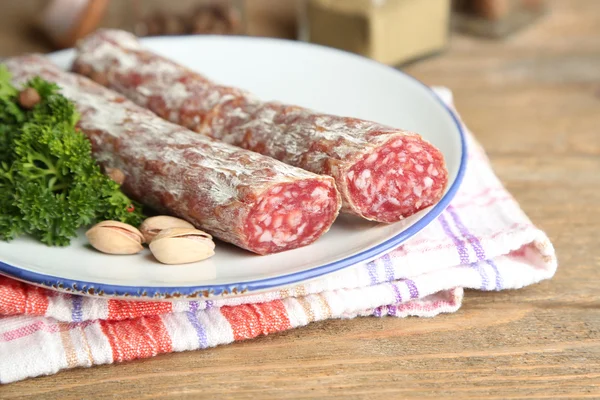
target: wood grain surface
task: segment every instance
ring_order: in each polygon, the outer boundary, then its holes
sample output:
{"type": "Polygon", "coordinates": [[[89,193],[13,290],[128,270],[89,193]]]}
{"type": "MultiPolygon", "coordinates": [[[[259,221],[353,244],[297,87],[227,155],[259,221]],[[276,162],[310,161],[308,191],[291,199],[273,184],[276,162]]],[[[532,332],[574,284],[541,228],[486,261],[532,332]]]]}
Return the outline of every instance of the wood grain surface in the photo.
{"type": "MultiPolygon", "coordinates": [[[[430,85],[443,85],[453,89],[460,114],[488,151],[496,172],[535,223],[547,231],[557,250],[560,266],[555,279],[519,290],[494,293],[467,292],[460,312],[428,319],[362,318],[346,321],[337,320],[315,323],[299,329],[208,350],[158,356],[153,359],[67,371],[0,387],[0,399],[27,397],[52,399],[107,398],[230,398],[273,399],[312,398],[468,398],[499,399],[600,398],[600,0],[559,0],[552,2],[552,12],[534,26],[506,40],[496,42],[454,35],[447,52],[404,69],[430,85]]],[[[45,49],[41,42],[8,27],[9,13],[0,13],[0,56],[45,49]]]]}

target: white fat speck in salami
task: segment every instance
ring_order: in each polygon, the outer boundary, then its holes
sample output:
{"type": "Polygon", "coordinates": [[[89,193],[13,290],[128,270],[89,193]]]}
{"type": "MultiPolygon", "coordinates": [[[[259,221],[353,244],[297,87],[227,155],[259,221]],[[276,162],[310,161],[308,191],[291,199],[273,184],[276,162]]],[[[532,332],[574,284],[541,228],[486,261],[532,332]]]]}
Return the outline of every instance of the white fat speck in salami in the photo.
{"type": "Polygon", "coordinates": [[[258,240],[260,243],[271,242],[273,238],[271,233],[270,231],[266,231],[262,233],[258,240]]]}
{"type": "Polygon", "coordinates": [[[175,62],[145,49],[134,35],[124,31],[103,29],[98,31],[79,42],[73,71],[92,77],[102,76],[104,84],[164,118],[178,117],[174,122],[194,131],[252,151],[260,153],[315,173],[332,176],[341,195],[343,204],[342,211],[380,222],[395,222],[437,202],[446,188],[448,177],[442,153],[418,134],[360,119],[324,114],[302,107],[261,100],[244,90],[220,85],[175,62]],[[399,195],[400,191],[380,193],[380,182],[395,181],[403,188],[410,184],[422,185],[426,176],[433,180],[433,185],[419,189],[407,188],[409,206],[399,205],[389,200],[390,196],[399,195]],[[370,176],[360,174],[370,169],[370,176]]]}
{"type": "Polygon", "coordinates": [[[28,55],[3,61],[13,76],[14,83],[19,85],[36,76],[57,83],[62,93],[74,103],[80,115],[78,127],[90,140],[94,156],[102,166],[117,168],[129,176],[122,188],[131,197],[156,210],[183,218],[216,237],[258,254],[269,254],[308,245],[327,231],[335,219],[341,206],[341,199],[333,178],[319,175],[291,166],[271,158],[200,135],[163,119],[117,94],[83,77],[63,71],[41,55],[28,55]],[[281,195],[283,193],[298,193],[297,197],[281,195]],[[293,215],[292,221],[287,222],[286,215],[293,215]]]}
{"type": "Polygon", "coordinates": [[[377,153],[374,153],[367,157],[366,161],[365,161],[367,165],[371,164],[376,161],[378,157],[377,153]]]}

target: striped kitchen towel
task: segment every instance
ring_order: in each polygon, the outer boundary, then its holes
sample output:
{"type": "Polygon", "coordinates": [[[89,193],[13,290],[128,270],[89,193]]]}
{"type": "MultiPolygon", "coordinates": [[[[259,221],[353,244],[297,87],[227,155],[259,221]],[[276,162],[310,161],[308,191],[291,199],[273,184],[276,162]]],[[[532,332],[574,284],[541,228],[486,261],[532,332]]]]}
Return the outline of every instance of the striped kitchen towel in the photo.
{"type": "MultiPolygon", "coordinates": [[[[111,363],[155,356],[161,353],[201,349],[303,326],[311,322],[333,318],[353,318],[359,316],[415,316],[432,317],[438,314],[454,312],[460,307],[464,288],[483,290],[517,289],[552,277],[557,267],[555,252],[546,235],[534,226],[495,176],[483,151],[469,133],[469,162],[462,186],[447,210],[419,234],[403,245],[374,261],[357,265],[313,281],[290,288],[242,298],[219,298],[197,301],[159,302],[140,302],[91,298],[58,293],[28,285],[8,278],[0,277],[0,384],[42,375],[52,374],[62,369],[111,363]]],[[[451,105],[451,93],[444,89],[438,89],[439,96],[451,105]]]]}

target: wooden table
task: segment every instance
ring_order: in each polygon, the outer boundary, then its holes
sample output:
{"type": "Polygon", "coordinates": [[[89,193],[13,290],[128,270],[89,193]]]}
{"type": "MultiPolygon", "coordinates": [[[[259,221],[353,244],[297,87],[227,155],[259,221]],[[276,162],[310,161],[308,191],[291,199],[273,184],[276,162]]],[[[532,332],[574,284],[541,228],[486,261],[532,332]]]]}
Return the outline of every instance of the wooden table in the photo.
{"type": "MultiPolygon", "coordinates": [[[[361,318],[349,321],[336,320],[317,323],[295,330],[208,350],[165,355],[148,360],[62,372],[53,376],[27,380],[0,388],[0,399],[29,395],[44,399],[90,398],[101,395],[117,398],[275,398],[441,398],[600,398],[600,0],[558,0],[553,3],[553,13],[534,26],[509,40],[494,42],[454,35],[450,48],[443,55],[414,64],[405,70],[429,84],[451,87],[463,118],[487,149],[497,173],[535,223],[547,231],[557,249],[560,266],[556,278],[521,290],[495,293],[467,292],[463,307],[458,313],[429,319],[361,318]]],[[[6,24],[1,24],[0,55],[44,49],[43,45],[15,31],[7,38],[6,24]]]]}

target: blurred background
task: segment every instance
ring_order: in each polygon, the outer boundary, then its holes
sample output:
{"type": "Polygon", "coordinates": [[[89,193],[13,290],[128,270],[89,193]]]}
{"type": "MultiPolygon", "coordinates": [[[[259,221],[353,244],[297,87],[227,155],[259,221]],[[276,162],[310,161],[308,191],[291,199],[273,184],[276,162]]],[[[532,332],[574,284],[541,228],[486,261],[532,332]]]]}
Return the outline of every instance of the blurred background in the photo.
{"type": "Polygon", "coordinates": [[[29,51],[49,51],[72,46],[77,39],[100,27],[114,27],[128,30],[142,36],[202,34],[228,34],[277,37],[312,42],[357,53],[387,64],[397,66],[445,52],[453,31],[490,40],[499,40],[516,35],[539,21],[551,8],[546,0],[182,0],[172,1],[148,0],[2,0],[0,16],[0,56],[8,56],[29,51]]]}
{"type": "MultiPolygon", "coordinates": [[[[100,27],[116,27],[129,30],[142,36],[216,33],[276,37],[313,42],[358,53],[399,68],[429,85],[441,85],[452,89],[457,108],[492,156],[523,154],[528,150],[554,156],[571,151],[592,156],[600,152],[600,142],[597,130],[600,102],[600,0],[219,0],[0,0],[0,58],[34,51],[48,52],[73,45],[77,39],[100,27]]],[[[522,162],[533,163],[528,157],[522,162]]]]}

